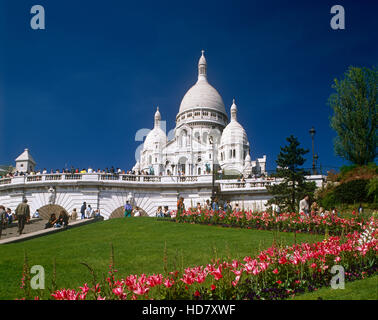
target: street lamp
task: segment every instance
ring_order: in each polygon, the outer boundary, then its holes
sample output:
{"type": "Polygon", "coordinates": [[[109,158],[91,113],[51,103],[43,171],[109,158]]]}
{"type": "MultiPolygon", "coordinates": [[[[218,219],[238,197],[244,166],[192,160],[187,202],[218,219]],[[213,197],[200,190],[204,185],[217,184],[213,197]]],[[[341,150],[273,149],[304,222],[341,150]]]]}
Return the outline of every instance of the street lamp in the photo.
{"type": "Polygon", "coordinates": [[[318,159],[318,157],[319,156],[315,155],[314,150],[314,138],[316,131],[313,126],[309,131],[310,134],[312,139],[312,156],[313,154],[312,171],[313,175],[317,174],[315,166],[315,159],[318,159]]]}
{"type": "Polygon", "coordinates": [[[215,200],[215,186],[214,169],[215,169],[214,162],[214,150],[215,148],[213,136],[209,136],[209,142],[212,147],[212,190],[211,203],[213,204],[215,200]]]}

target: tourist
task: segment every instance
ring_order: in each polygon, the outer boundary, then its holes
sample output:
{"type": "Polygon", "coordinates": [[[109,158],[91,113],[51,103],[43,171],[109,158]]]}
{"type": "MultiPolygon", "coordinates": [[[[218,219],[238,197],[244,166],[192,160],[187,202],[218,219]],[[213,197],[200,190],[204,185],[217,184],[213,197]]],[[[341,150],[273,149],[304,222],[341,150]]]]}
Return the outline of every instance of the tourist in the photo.
{"type": "Polygon", "coordinates": [[[18,220],[18,229],[19,235],[21,235],[23,231],[25,224],[28,219],[30,219],[30,208],[28,204],[27,205],[27,200],[25,197],[22,202],[18,205],[15,212],[18,220]]]}
{"type": "Polygon", "coordinates": [[[358,209],[359,216],[360,215],[363,213],[363,208],[361,202],[358,209]]]}
{"type": "Polygon", "coordinates": [[[139,209],[139,207],[136,207],[134,213],[134,217],[140,217],[141,215],[139,209]]]}
{"type": "Polygon", "coordinates": [[[85,212],[86,212],[86,217],[87,219],[92,218],[93,213],[93,209],[92,209],[91,205],[88,205],[88,206],[85,212]]]}
{"type": "Polygon", "coordinates": [[[64,226],[62,227],[66,228],[68,227],[69,217],[65,210],[62,210],[60,214],[56,223],[57,227],[64,226]]]}
{"type": "Polygon", "coordinates": [[[164,209],[164,217],[170,218],[171,216],[171,214],[168,208],[168,206],[165,206],[164,209]]]}
{"type": "Polygon", "coordinates": [[[72,212],[70,217],[71,219],[71,220],[75,221],[77,218],[77,212],[75,207],[72,212]]]}
{"type": "Polygon", "coordinates": [[[311,205],[311,213],[312,215],[316,215],[318,212],[318,204],[314,201],[311,205]]]}
{"type": "Polygon", "coordinates": [[[200,202],[197,203],[197,208],[196,208],[198,213],[200,214],[202,210],[200,202]]]}
{"type": "Polygon", "coordinates": [[[158,217],[164,217],[163,211],[162,210],[162,206],[158,206],[156,213],[156,217],[160,218],[158,217]]]}
{"type": "Polygon", "coordinates": [[[306,196],[300,201],[299,206],[299,212],[301,213],[305,213],[303,214],[309,215],[309,197],[308,195],[304,195],[306,196]]]}
{"type": "Polygon", "coordinates": [[[227,200],[224,204],[224,211],[227,213],[231,213],[232,209],[230,202],[230,200],[227,200]]]}
{"type": "Polygon", "coordinates": [[[12,223],[14,218],[12,212],[10,208],[7,208],[6,210],[7,220],[9,225],[12,223]]]}
{"type": "Polygon", "coordinates": [[[124,215],[125,219],[127,217],[131,217],[132,209],[132,205],[128,202],[130,201],[126,201],[126,203],[124,207],[124,215]]]}
{"type": "Polygon", "coordinates": [[[319,210],[319,216],[324,217],[325,217],[325,209],[322,207],[320,207],[319,210]]]}
{"type": "Polygon", "coordinates": [[[204,205],[204,210],[209,210],[210,208],[210,201],[211,200],[207,199],[204,205]]]}
{"type": "Polygon", "coordinates": [[[215,198],[212,204],[212,209],[214,212],[219,211],[218,199],[216,198],[215,198]]]}
{"type": "Polygon", "coordinates": [[[237,202],[235,205],[234,211],[235,213],[239,213],[241,211],[237,202]]]}
{"type": "Polygon", "coordinates": [[[177,213],[176,217],[180,216],[185,210],[184,199],[183,197],[180,197],[177,203],[177,213]]]}
{"type": "Polygon", "coordinates": [[[48,221],[45,225],[45,229],[53,227],[54,225],[58,220],[56,217],[55,213],[52,213],[50,216],[49,220],[48,221]]]}
{"type": "Polygon", "coordinates": [[[32,218],[40,218],[39,210],[38,208],[32,216],[32,218]]]}
{"type": "Polygon", "coordinates": [[[1,237],[3,228],[6,227],[6,211],[4,206],[0,205],[0,239],[1,237]]]}
{"type": "Polygon", "coordinates": [[[81,214],[81,219],[85,219],[85,213],[87,206],[86,207],[86,202],[83,202],[83,206],[82,204],[80,212],[81,214]]]}

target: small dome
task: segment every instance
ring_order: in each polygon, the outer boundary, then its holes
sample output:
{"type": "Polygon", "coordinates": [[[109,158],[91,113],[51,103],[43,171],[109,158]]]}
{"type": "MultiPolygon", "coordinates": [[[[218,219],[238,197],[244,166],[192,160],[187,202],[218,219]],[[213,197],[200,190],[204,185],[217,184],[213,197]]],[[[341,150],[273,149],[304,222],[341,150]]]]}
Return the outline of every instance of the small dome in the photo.
{"type": "Polygon", "coordinates": [[[221,146],[226,145],[238,143],[241,143],[245,145],[249,145],[247,135],[243,127],[236,121],[231,121],[226,127],[223,131],[222,134],[220,144],[221,146]]]}
{"type": "Polygon", "coordinates": [[[155,127],[154,129],[150,131],[146,138],[143,146],[143,150],[151,150],[151,151],[156,149],[156,143],[158,143],[160,147],[160,148],[166,145],[167,139],[166,135],[163,130],[159,127],[155,127]]]}
{"type": "Polygon", "coordinates": [[[158,106],[154,116],[154,126],[153,130],[150,131],[147,136],[144,143],[143,150],[156,150],[156,143],[158,143],[161,149],[167,142],[167,137],[165,133],[160,127],[161,115],[158,106]]]}
{"type": "Polygon", "coordinates": [[[234,100],[233,99],[233,103],[231,107],[231,119],[230,123],[226,126],[222,133],[220,144],[221,146],[226,145],[238,143],[242,143],[244,145],[249,145],[247,135],[244,129],[237,120],[236,118],[237,108],[234,100]]]}

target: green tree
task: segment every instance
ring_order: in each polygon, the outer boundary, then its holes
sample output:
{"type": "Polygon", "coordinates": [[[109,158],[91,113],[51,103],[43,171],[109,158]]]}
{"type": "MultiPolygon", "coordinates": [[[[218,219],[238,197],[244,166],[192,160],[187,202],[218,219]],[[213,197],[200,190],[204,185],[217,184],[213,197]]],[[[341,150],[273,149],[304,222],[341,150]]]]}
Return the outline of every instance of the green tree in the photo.
{"type": "Polygon", "coordinates": [[[12,173],[14,170],[15,169],[11,166],[4,165],[0,165],[0,177],[5,176],[9,173],[12,173]]]}
{"type": "Polygon", "coordinates": [[[337,132],[337,136],[334,141],[334,148],[336,154],[353,163],[359,165],[365,165],[374,161],[377,155],[377,134],[376,130],[377,120],[377,103],[378,89],[377,85],[378,75],[376,68],[371,69],[365,68],[349,67],[342,80],[335,79],[332,88],[336,90],[330,97],[328,102],[334,113],[330,120],[331,127],[337,132]]]}
{"type": "Polygon", "coordinates": [[[288,210],[292,212],[297,211],[299,202],[307,193],[311,197],[312,197],[316,187],[314,182],[308,182],[305,177],[308,173],[301,167],[306,161],[303,155],[307,154],[310,151],[299,147],[300,143],[298,142],[297,138],[291,135],[290,137],[286,138],[288,145],[280,148],[281,150],[276,160],[277,166],[276,172],[272,176],[283,179],[281,183],[266,187],[273,198],[268,201],[268,204],[276,204],[283,210],[288,210]]]}

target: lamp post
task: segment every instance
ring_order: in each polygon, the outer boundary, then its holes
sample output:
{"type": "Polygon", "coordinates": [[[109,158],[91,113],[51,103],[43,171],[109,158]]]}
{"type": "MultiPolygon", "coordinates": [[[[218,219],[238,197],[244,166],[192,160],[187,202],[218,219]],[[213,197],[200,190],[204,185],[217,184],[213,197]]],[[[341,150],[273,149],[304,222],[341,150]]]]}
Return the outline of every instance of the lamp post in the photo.
{"type": "Polygon", "coordinates": [[[316,131],[313,126],[309,131],[310,134],[312,139],[312,153],[313,157],[311,158],[313,158],[312,165],[312,171],[313,175],[317,174],[315,166],[315,159],[319,158],[317,157],[319,156],[315,155],[314,150],[314,138],[316,131]]]}
{"type": "Polygon", "coordinates": [[[209,136],[209,142],[212,147],[212,188],[211,203],[213,204],[215,200],[215,187],[214,170],[215,169],[214,162],[214,150],[215,146],[214,144],[214,140],[212,136],[209,136]]]}

